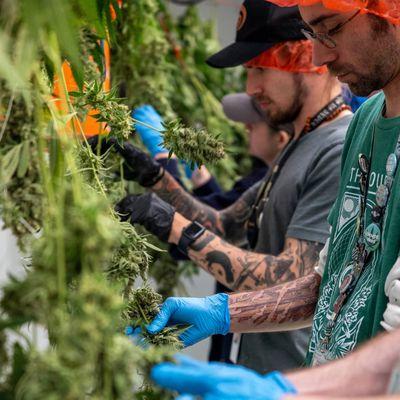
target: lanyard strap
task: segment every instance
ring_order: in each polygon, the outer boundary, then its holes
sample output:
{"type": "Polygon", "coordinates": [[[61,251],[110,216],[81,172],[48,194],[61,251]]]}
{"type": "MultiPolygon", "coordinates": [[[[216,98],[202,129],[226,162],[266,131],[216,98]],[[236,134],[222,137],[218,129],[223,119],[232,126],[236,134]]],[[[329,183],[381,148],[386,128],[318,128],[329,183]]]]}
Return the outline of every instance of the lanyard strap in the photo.
{"type": "Polygon", "coordinates": [[[345,109],[345,103],[342,95],[338,95],[327,105],[323,108],[313,117],[308,121],[298,137],[290,141],[280,155],[265,180],[258,193],[256,200],[247,217],[247,229],[256,229],[258,224],[258,218],[269,199],[270,193],[280,174],[282,169],[296,148],[303,136],[316,129],[326,121],[334,118],[337,114],[345,109]]]}

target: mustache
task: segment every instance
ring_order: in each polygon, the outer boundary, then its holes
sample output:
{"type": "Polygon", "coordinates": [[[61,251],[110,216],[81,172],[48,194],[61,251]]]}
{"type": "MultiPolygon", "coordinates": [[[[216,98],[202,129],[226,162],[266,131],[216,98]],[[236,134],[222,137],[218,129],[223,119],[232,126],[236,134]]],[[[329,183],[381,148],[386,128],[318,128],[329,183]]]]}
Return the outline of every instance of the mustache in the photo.
{"type": "Polygon", "coordinates": [[[254,101],[259,104],[260,103],[265,103],[263,102],[272,103],[272,101],[269,97],[260,95],[256,96],[258,95],[254,96],[253,97],[253,101],[254,101]]]}
{"type": "Polygon", "coordinates": [[[332,64],[327,64],[327,67],[330,73],[336,76],[341,75],[343,75],[347,73],[352,72],[354,71],[354,67],[350,65],[346,64],[342,65],[338,64],[336,64],[330,63],[332,64]]]}

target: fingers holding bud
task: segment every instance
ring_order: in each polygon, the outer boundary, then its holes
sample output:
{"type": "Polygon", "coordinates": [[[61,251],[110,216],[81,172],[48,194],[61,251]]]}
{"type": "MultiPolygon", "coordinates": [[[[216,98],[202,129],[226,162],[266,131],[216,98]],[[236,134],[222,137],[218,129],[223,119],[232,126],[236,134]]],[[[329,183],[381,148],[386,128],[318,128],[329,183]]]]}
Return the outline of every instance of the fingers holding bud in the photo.
{"type": "Polygon", "coordinates": [[[155,235],[162,241],[167,242],[169,237],[175,212],[174,207],[164,201],[154,194],[149,192],[142,195],[130,195],[121,200],[115,207],[116,212],[120,215],[120,218],[125,221],[129,220],[133,224],[139,224],[144,226],[147,230],[155,235]]]}
{"type": "Polygon", "coordinates": [[[164,170],[158,162],[154,160],[147,154],[128,141],[121,143],[111,136],[104,135],[102,136],[94,136],[87,140],[95,154],[102,155],[106,153],[112,148],[121,155],[124,160],[123,168],[124,172],[124,179],[138,182],[142,187],[150,187],[157,183],[164,176],[164,170]]]}
{"type": "Polygon", "coordinates": [[[94,154],[103,155],[109,151],[112,147],[117,145],[117,143],[116,139],[110,136],[106,135],[96,135],[87,139],[88,143],[90,146],[94,154]]]}

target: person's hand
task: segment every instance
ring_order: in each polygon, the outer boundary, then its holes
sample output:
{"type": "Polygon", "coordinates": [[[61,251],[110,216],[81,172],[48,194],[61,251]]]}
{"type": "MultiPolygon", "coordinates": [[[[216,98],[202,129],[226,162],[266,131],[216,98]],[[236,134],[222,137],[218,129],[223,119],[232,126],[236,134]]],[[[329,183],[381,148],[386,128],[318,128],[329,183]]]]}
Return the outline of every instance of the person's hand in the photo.
{"type": "Polygon", "coordinates": [[[145,105],[135,109],[132,113],[132,117],[137,120],[147,125],[143,125],[139,123],[135,123],[135,130],[139,135],[143,143],[153,157],[161,153],[169,153],[162,145],[163,140],[162,135],[160,131],[164,130],[163,124],[163,120],[153,107],[149,105],[145,105]],[[150,127],[154,127],[156,129],[151,129],[150,127]]]}
{"type": "Polygon", "coordinates": [[[175,208],[170,205],[153,193],[148,192],[142,195],[129,195],[122,200],[116,205],[115,210],[120,216],[122,220],[126,221],[129,220],[133,224],[137,223],[143,225],[147,230],[155,235],[162,241],[167,242],[169,237],[175,212],[175,208]]]}
{"type": "Polygon", "coordinates": [[[87,139],[87,141],[91,149],[94,154],[102,156],[106,153],[113,147],[114,147],[116,143],[116,139],[109,135],[95,135],[87,139]]]}
{"type": "Polygon", "coordinates": [[[230,328],[230,319],[228,301],[228,294],[219,294],[203,298],[168,298],[163,304],[159,313],[147,327],[147,331],[151,334],[157,333],[167,326],[172,325],[189,325],[190,327],[183,332],[179,337],[185,347],[190,346],[214,334],[220,334],[224,335],[228,333],[230,328]]]}
{"type": "Polygon", "coordinates": [[[137,181],[141,186],[146,187],[152,186],[156,183],[163,177],[164,171],[161,165],[147,154],[127,141],[121,144],[114,138],[109,136],[94,136],[87,140],[94,153],[102,155],[113,148],[122,156],[125,161],[123,165],[124,178],[127,180],[137,181]]]}
{"type": "Polygon", "coordinates": [[[124,178],[127,180],[137,181],[141,186],[146,187],[152,186],[162,178],[164,171],[160,164],[143,151],[133,145],[129,142],[125,142],[121,145],[115,142],[114,146],[116,150],[124,159],[124,178]]]}
{"type": "Polygon", "coordinates": [[[216,362],[208,363],[197,361],[180,355],[177,359],[178,364],[168,363],[162,363],[152,368],[151,375],[152,380],[160,386],[178,392],[183,395],[182,398],[191,399],[186,395],[193,395],[200,396],[205,400],[280,400],[287,394],[296,394],[297,390],[290,381],[288,381],[280,372],[274,372],[263,376],[249,369],[239,366],[225,364],[216,362]]]}

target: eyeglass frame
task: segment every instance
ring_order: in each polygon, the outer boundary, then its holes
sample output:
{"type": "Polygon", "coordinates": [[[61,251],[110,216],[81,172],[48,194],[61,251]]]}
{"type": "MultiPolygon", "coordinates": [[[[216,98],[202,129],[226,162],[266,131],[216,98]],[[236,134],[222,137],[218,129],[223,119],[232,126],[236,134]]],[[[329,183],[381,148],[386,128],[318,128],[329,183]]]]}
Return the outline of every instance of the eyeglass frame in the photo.
{"type": "Polygon", "coordinates": [[[335,41],[332,36],[340,32],[343,28],[346,25],[356,18],[361,13],[361,9],[351,16],[351,17],[334,28],[325,33],[318,33],[311,31],[307,29],[301,29],[302,34],[309,40],[313,41],[318,40],[321,44],[329,49],[334,49],[337,47],[337,43],[335,41]],[[332,44],[330,45],[326,43],[332,44]]]}

